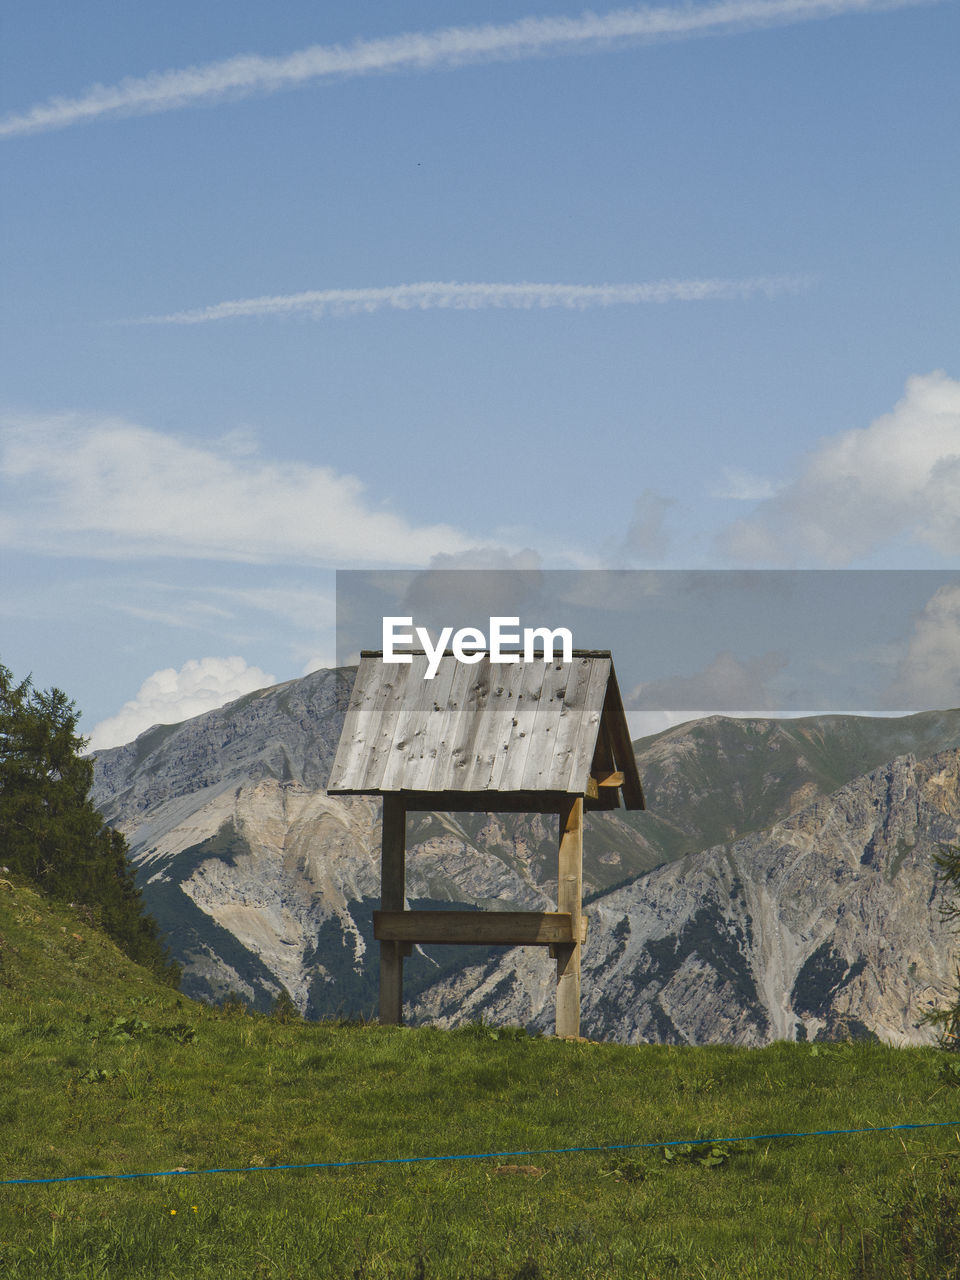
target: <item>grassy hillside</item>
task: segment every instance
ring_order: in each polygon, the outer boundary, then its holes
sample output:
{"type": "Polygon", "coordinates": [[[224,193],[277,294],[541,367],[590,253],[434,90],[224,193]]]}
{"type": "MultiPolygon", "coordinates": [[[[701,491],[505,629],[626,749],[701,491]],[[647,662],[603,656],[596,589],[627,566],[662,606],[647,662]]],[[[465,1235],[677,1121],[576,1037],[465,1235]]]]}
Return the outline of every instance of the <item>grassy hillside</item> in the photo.
{"type": "MultiPolygon", "coordinates": [[[[193,1004],[129,962],[71,908],[51,905],[25,886],[0,881],[0,1058],[3,1179],[507,1151],[960,1119],[957,1057],[935,1050],[896,1050],[877,1045],[776,1045],[763,1051],[563,1043],[474,1026],[455,1033],[281,1021],[193,1004]]],[[[0,1274],[49,1280],[193,1278],[439,1277],[514,1280],[584,1277],[956,1276],[960,1127],[872,1135],[721,1144],[716,1147],[532,1155],[405,1165],[3,1186],[0,1190],[0,1274]]]]}

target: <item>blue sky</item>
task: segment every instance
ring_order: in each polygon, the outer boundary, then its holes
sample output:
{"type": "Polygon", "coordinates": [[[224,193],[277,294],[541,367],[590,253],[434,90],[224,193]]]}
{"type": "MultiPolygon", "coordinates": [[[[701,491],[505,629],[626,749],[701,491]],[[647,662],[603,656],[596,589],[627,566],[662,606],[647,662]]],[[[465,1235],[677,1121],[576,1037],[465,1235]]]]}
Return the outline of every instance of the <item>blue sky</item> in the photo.
{"type": "MultiPolygon", "coordinates": [[[[332,659],[335,568],[463,566],[950,569],[960,554],[960,173],[957,3],[874,4],[867,0],[766,0],[594,10],[554,3],[285,3],[128,5],[39,1],[6,14],[0,83],[3,275],[0,402],[0,662],[78,699],[87,733],[106,718],[123,737],[273,679],[289,679],[332,659]]],[[[960,655],[960,607],[939,600],[940,653],[960,655]]]]}

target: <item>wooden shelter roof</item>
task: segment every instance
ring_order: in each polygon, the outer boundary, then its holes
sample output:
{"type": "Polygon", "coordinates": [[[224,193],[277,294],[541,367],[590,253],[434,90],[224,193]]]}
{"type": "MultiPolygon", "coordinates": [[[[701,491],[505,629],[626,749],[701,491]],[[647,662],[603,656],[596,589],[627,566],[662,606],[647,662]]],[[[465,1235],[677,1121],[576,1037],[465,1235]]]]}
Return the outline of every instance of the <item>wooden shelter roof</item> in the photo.
{"type": "Polygon", "coordinates": [[[589,807],[616,808],[621,791],[626,808],[643,809],[644,799],[610,651],[574,650],[570,664],[557,660],[491,664],[488,653],[472,665],[445,653],[432,680],[425,679],[427,655],[414,652],[410,663],[384,663],[381,650],[363,652],[328,786],[330,793],[378,795],[404,793],[413,807],[464,808],[495,811],[509,808],[546,809],[562,796],[583,795],[589,807]]]}

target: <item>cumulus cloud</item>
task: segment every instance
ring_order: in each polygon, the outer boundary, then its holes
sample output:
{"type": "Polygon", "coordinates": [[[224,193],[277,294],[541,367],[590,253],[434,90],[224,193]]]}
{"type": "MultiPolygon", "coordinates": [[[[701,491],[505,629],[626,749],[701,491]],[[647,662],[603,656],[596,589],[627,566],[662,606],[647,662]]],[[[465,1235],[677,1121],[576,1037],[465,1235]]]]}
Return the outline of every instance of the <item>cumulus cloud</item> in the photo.
{"type": "Polygon", "coordinates": [[[554,283],[422,282],[387,286],[304,291],[300,293],[226,301],[202,308],[142,318],[132,323],[190,325],[241,318],[306,315],[317,320],[326,316],[376,312],[386,308],[410,312],[436,309],[475,310],[494,308],[523,309],[563,308],[573,310],[620,305],[738,299],[761,295],[770,298],[786,293],[799,293],[809,286],[811,278],[801,275],[779,275],[736,279],[712,278],[667,280],[654,282],[587,285],[554,283]]]}
{"type": "Polygon", "coordinates": [[[960,585],[948,585],[938,589],[916,621],[905,654],[899,664],[891,695],[891,703],[912,710],[942,709],[960,707],[960,585]]]}
{"type": "Polygon", "coordinates": [[[248,449],[238,451],[231,440],[201,444],[120,420],[67,416],[15,419],[0,426],[0,487],[7,513],[0,520],[0,545],[41,552],[115,558],[166,555],[265,563],[296,561],[309,564],[364,563],[395,564],[426,563],[435,553],[464,551],[478,541],[447,525],[418,525],[373,503],[358,479],[318,465],[269,462],[248,449]]]}
{"type": "Polygon", "coordinates": [[[729,651],[721,652],[705,669],[691,675],[671,677],[636,685],[625,698],[625,707],[631,711],[684,712],[684,720],[696,715],[723,712],[745,713],[774,707],[768,686],[771,679],[787,666],[785,654],[771,651],[755,658],[740,659],[729,651]]]}
{"type": "Polygon", "coordinates": [[[457,554],[439,553],[431,558],[428,568],[432,570],[451,570],[520,571],[530,572],[540,569],[542,562],[540,554],[532,548],[525,548],[516,552],[511,552],[502,547],[492,546],[476,546],[457,554]]]}
{"type": "Polygon", "coordinates": [[[155,672],[144,681],[134,699],[126,703],[117,714],[96,724],[90,735],[89,750],[101,750],[129,742],[155,724],[174,724],[224,705],[246,694],[276,683],[275,677],[254,666],[249,666],[241,656],[225,658],[211,657],[189,660],[179,671],[169,668],[155,672]]]}
{"type": "Polygon", "coordinates": [[[738,501],[755,502],[773,497],[777,491],[777,486],[768,479],[741,468],[724,467],[722,483],[712,492],[714,497],[738,501]]]}
{"type": "Polygon", "coordinates": [[[214,63],[128,78],[113,86],[96,85],[77,98],[58,97],[24,111],[0,117],[0,139],[65,128],[95,120],[165,112],[203,102],[208,103],[276,92],[309,83],[389,72],[423,72],[478,63],[614,49],[641,42],[684,39],[898,8],[934,0],[723,0],[712,4],[619,9],[603,15],[587,11],[578,17],[523,18],[507,24],[449,28],[330,46],[314,45],[283,56],[243,55],[214,63]]]}
{"type": "Polygon", "coordinates": [[[669,547],[670,539],[664,527],[666,516],[671,507],[675,505],[675,500],[664,496],[649,488],[643,491],[635,504],[633,517],[622,543],[615,553],[615,558],[632,562],[641,561],[645,563],[662,559],[669,547]]]}
{"type": "Polygon", "coordinates": [[[543,586],[540,555],[529,548],[512,554],[496,547],[477,547],[461,555],[438,555],[432,559],[429,568],[410,576],[403,596],[401,614],[410,615],[436,632],[445,625],[476,625],[486,631],[488,618],[495,616],[519,616],[540,602],[543,586]]]}
{"type": "Polygon", "coordinates": [[[802,461],[798,475],[746,517],[729,525],[719,536],[720,551],[736,560],[758,564],[822,564],[832,567],[844,566],[900,538],[927,545],[948,556],[960,554],[960,383],[940,371],[908,379],[904,395],[891,412],[875,420],[870,426],[827,437],[802,461]]]}

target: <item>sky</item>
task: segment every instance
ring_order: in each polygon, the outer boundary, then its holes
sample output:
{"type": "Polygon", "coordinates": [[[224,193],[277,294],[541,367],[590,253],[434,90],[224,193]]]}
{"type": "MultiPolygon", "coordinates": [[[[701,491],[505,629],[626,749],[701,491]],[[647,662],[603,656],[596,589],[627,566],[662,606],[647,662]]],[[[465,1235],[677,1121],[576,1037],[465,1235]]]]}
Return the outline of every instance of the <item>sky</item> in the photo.
{"type": "MultiPolygon", "coordinates": [[[[955,0],[745,0],[585,10],[562,0],[262,4],[37,0],[5,9],[0,73],[0,663],[71,695],[97,748],[335,661],[335,571],[418,568],[947,570],[960,567],[960,232],[960,8],[955,0]]],[[[891,671],[927,640],[928,703],[960,693],[960,593],[940,584],[903,625],[891,671]]]]}

